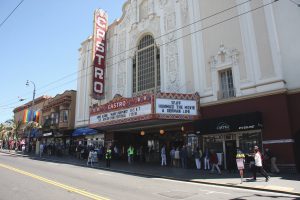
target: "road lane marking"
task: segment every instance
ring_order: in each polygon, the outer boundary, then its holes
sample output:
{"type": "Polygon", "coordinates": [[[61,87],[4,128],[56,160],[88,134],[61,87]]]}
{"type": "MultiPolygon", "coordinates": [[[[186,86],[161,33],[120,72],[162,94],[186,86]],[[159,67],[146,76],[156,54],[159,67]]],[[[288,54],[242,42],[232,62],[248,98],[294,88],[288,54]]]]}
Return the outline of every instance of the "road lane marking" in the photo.
{"type": "Polygon", "coordinates": [[[74,187],[63,184],[46,178],[30,173],[13,167],[11,166],[5,165],[0,163],[0,167],[16,172],[33,178],[49,184],[65,189],[65,190],[73,192],[87,197],[96,200],[110,200],[107,198],[105,198],[98,195],[87,192],[83,190],[78,189],[74,187]]]}

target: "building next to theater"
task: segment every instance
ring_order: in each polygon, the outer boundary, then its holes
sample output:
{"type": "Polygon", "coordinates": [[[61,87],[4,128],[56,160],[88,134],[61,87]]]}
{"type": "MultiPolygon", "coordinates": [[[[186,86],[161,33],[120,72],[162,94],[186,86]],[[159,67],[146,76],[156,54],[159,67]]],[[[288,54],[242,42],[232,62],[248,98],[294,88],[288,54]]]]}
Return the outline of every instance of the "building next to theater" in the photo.
{"type": "Polygon", "coordinates": [[[19,131],[19,138],[25,145],[28,150],[34,152],[39,153],[39,149],[41,141],[45,146],[45,153],[48,153],[46,147],[50,146],[53,151],[53,154],[60,155],[68,154],[72,141],[72,133],[74,130],[75,115],[76,95],[76,91],[72,90],[68,90],[60,94],[59,94],[54,97],[46,96],[42,96],[35,99],[33,105],[31,101],[14,109],[14,118],[15,122],[22,122],[19,131]]]}
{"type": "Polygon", "coordinates": [[[20,123],[20,126],[18,132],[18,137],[23,144],[26,143],[26,147],[32,149],[30,150],[34,150],[36,146],[37,139],[36,139],[39,133],[37,128],[43,123],[43,122],[42,116],[41,118],[43,106],[44,106],[46,101],[52,97],[44,95],[37,98],[32,101],[30,101],[18,107],[17,107],[13,110],[14,114],[14,119],[15,123],[20,123]]]}
{"type": "Polygon", "coordinates": [[[253,0],[255,1],[232,0],[221,2],[217,0],[129,0],[124,3],[122,17],[107,26],[107,14],[100,10],[95,11],[94,34],[81,44],[78,73],[77,99],[75,123],[75,127],[89,127],[97,130],[98,134],[104,134],[106,143],[118,146],[122,152],[126,153],[126,148],[133,144],[138,152],[144,152],[146,161],[159,160],[159,148],[166,143],[168,151],[172,146],[178,147],[186,144],[190,150],[198,146],[203,149],[213,149],[218,152],[222,159],[222,166],[227,167],[229,158],[237,147],[248,153],[255,144],[263,149],[267,147],[275,154],[281,167],[296,167],[296,155],[300,155],[293,146],[299,145],[300,83],[297,77],[300,73],[299,62],[300,53],[296,44],[300,44],[300,27],[295,25],[300,17],[299,8],[290,1],[253,0]]]}
{"type": "Polygon", "coordinates": [[[73,142],[72,137],[72,133],[74,130],[75,115],[76,97],[76,91],[72,90],[65,90],[62,94],[58,94],[54,97],[47,100],[44,105],[42,109],[42,117],[43,121],[42,130],[42,134],[39,139],[48,149],[48,154],[63,155],[68,155],[70,151],[75,150],[71,148],[73,142]]]}

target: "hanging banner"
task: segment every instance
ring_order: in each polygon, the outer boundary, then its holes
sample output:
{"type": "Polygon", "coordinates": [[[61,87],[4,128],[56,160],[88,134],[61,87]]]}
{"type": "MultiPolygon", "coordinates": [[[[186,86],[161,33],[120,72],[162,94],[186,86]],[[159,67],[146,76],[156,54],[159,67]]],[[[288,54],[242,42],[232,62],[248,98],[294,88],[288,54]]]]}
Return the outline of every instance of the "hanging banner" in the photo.
{"type": "Polygon", "coordinates": [[[93,45],[93,75],[92,90],[92,94],[93,98],[97,99],[101,99],[104,98],[104,93],[105,79],[104,81],[105,73],[105,65],[106,59],[105,61],[106,51],[106,35],[108,24],[108,18],[107,14],[104,10],[100,9],[97,9],[94,14],[94,24],[93,45]]]}

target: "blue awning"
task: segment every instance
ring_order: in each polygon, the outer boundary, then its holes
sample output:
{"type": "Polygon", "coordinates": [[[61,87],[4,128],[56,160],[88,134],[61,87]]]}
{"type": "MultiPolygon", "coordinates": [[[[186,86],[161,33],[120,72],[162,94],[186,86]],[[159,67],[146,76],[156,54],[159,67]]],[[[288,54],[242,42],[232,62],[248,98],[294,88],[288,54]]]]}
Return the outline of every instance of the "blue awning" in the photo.
{"type": "Polygon", "coordinates": [[[39,136],[40,132],[40,130],[35,128],[33,129],[32,129],[30,133],[30,137],[31,137],[35,138],[39,136]]]}
{"type": "Polygon", "coordinates": [[[91,135],[96,134],[98,131],[94,129],[88,128],[77,128],[72,134],[72,136],[78,136],[91,135]]]}

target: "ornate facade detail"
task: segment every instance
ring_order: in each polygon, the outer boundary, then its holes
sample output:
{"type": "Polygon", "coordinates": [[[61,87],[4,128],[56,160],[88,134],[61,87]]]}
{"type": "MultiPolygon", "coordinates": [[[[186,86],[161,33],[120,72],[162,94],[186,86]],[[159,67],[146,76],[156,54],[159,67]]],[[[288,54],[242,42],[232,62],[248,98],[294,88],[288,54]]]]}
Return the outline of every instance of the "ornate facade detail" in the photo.
{"type": "Polygon", "coordinates": [[[178,54],[177,43],[175,42],[173,42],[167,45],[167,55],[166,62],[168,78],[167,85],[168,90],[173,92],[179,89],[179,83],[178,78],[179,80],[178,67],[178,54]]]}
{"type": "Polygon", "coordinates": [[[176,0],[179,1],[180,5],[181,11],[184,17],[187,17],[188,15],[188,1],[186,0],[176,0]]]}
{"type": "Polygon", "coordinates": [[[164,24],[165,32],[171,31],[175,29],[176,27],[176,13],[174,12],[170,12],[172,13],[167,13],[165,16],[165,22],[164,24]]]}
{"type": "MultiPolygon", "coordinates": [[[[222,44],[221,44],[217,53],[217,54],[211,57],[210,61],[212,81],[212,86],[213,92],[217,99],[218,98],[225,98],[222,96],[231,96],[229,97],[235,96],[240,96],[240,71],[238,63],[238,54],[239,54],[237,49],[231,49],[227,48],[222,44]],[[231,76],[232,81],[231,86],[233,88],[228,88],[223,91],[224,89],[221,88],[220,77],[220,73],[226,73],[223,71],[227,71],[229,70],[231,75],[226,75],[227,77],[231,76]]],[[[226,87],[224,85],[224,83],[222,87],[226,87]]]]}
{"type": "Polygon", "coordinates": [[[125,93],[126,79],[126,72],[125,67],[126,69],[126,63],[125,61],[121,61],[118,65],[117,72],[117,88],[116,93],[122,95],[123,97],[125,93]]]}
{"type": "Polygon", "coordinates": [[[168,2],[168,0],[160,0],[160,7],[163,8],[168,2]]]}
{"type": "Polygon", "coordinates": [[[144,2],[143,0],[139,6],[139,20],[141,23],[141,21],[146,19],[147,17],[148,19],[149,9],[148,0],[144,0],[144,2]]]}
{"type": "Polygon", "coordinates": [[[221,65],[237,65],[238,59],[238,54],[239,54],[237,50],[235,49],[230,49],[226,48],[223,44],[221,44],[218,51],[217,55],[211,57],[210,61],[211,67],[215,67],[221,65]]]}

